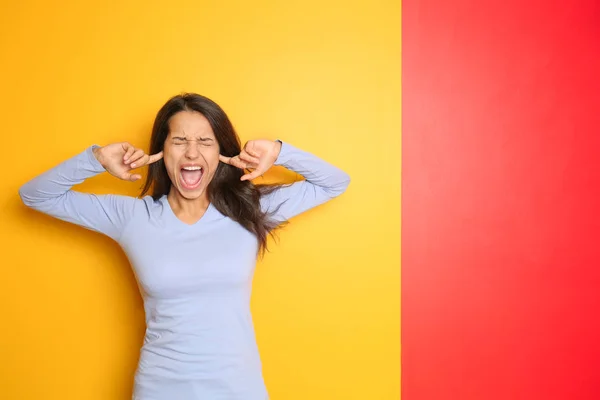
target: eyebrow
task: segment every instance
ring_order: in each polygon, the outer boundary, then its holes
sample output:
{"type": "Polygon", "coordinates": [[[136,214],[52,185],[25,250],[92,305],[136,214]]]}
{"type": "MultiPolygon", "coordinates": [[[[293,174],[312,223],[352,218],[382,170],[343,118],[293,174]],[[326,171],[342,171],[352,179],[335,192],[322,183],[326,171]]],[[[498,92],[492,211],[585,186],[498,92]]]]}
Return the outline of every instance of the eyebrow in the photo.
{"type": "MultiPolygon", "coordinates": [[[[201,141],[213,141],[213,139],[209,137],[201,137],[197,139],[201,141]]],[[[182,140],[188,140],[187,138],[180,136],[176,136],[172,138],[175,140],[177,139],[182,140]]]]}

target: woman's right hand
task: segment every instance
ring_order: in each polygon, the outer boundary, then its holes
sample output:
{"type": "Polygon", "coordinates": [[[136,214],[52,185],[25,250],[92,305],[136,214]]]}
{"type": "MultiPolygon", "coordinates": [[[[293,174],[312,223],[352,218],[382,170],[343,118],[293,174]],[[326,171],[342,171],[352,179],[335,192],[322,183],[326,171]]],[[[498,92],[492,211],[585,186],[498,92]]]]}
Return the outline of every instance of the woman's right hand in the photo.
{"type": "Polygon", "coordinates": [[[102,147],[95,148],[93,152],[96,158],[105,169],[112,175],[122,180],[137,181],[143,177],[139,174],[130,173],[133,170],[155,162],[163,158],[163,151],[153,155],[147,155],[141,148],[136,148],[127,142],[121,142],[107,145],[102,147]]]}

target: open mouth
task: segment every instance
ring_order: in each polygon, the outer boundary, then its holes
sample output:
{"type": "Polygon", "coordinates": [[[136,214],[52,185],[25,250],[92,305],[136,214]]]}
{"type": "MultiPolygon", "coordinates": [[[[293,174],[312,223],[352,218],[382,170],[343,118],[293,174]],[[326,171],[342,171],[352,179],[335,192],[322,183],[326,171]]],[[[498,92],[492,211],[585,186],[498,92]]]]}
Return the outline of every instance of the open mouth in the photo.
{"type": "Polygon", "coordinates": [[[191,165],[189,166],[185,166],[180,169],[180,180],[184,189],[191,190],[196,189],[200,184],[204,172],[202,167],[198,165],[191,165]]]}

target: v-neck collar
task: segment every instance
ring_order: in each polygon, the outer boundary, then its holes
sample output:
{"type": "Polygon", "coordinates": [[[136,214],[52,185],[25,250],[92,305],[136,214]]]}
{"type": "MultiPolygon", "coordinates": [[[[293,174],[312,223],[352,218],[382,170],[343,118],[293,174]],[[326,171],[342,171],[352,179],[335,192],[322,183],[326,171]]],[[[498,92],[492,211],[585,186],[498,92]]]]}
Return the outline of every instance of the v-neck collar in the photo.
{"type": "Polygon", "coordinates": [[[183,221],[175,214],[168,200],[167,195],[163,195],[160,200],[167,212],[169,219],[173,220],[177,224],[186,227],[191,228],[202,225],[207,222],[215,218],[215,214],[219,214],[217,209],[216,211],[211,201],[209,205],[204,214],[195,222],[191,224],[183,221]]]}

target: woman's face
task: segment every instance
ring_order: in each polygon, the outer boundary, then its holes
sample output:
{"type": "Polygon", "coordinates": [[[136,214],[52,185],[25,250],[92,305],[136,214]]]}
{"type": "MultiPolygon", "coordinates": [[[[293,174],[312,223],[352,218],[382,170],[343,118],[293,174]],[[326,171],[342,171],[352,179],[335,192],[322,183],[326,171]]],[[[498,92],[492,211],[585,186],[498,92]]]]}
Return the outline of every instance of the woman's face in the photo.
{"type": "Polygon", "coordinates": [[[193,111],[181,111],[171,117],[169,124],[169,133],[164,144],[163,156],[166,169],[174,188],[186,199],[206,198],[206,189],[213,177],[218,166],[220,150],[216,138],[209,122],[201,113],[193,111]]]}

